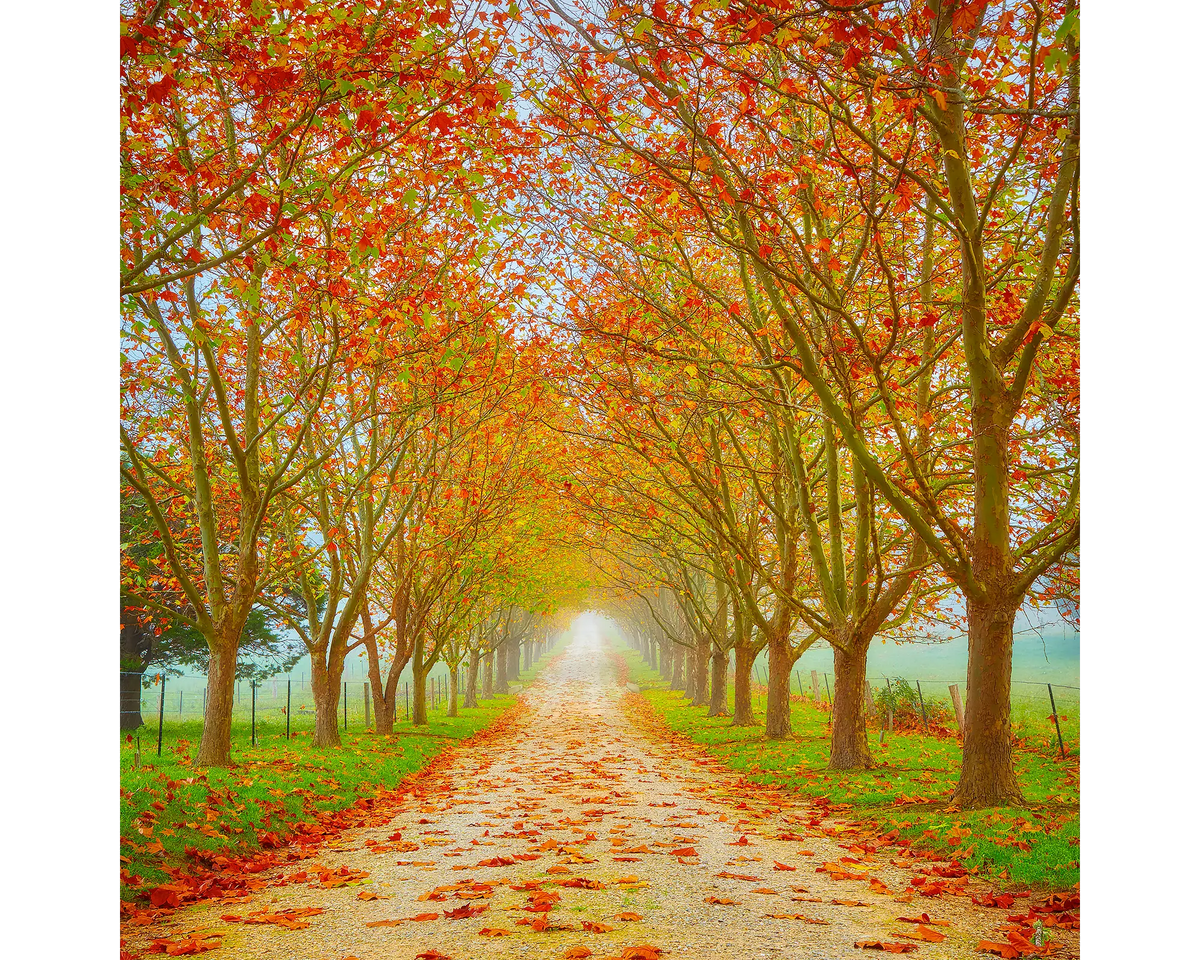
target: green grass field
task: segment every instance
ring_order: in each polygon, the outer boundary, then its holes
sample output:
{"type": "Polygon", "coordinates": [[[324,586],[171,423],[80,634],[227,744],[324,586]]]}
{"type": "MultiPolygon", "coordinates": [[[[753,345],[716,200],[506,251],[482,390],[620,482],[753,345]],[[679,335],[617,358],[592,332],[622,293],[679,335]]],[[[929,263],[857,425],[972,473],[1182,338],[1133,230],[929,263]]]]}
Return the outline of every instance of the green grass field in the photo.
{"type": "MultiPolygon", "coordinates": [[[[140,766],[133,766],[135,746],[120,738],[121,787],[120,806],[121,899],[127,900],[170,879],[164,868],[183,866],[188,860],[185,847],[210,852],[229,851],[244,856],[263,849],[258,836],[270,832],[289,834],[291,824],[315,822],[323,813],[348,808],[358,799],[391,788],[457,742],[486,729],[517,702],[514,694],[481,701],[479,708],[459,709],[460,717],[446,718],[444,705],[430,712],[428,727],[415,728],[401,719],[392,737],[377,737],[357,728],[342,733],[342,748],[313,749],[311,730],[294,731],[290,744],[281,728],[258,732],[258,745],[251,745],[250,723],[235,722],[233,733],[235,768],[194,769],[191,762],[201,733],[201,721],[164,723],[162,757],[156,756],[157,726],[142,728],[140,766]]],[[[515,682],[528,683],[559,651],[549,651],[515,682]]]]}
{"type": "MultiPolygon", "coordinates": [[[[870,739],[877,768],[859,772],[828,772],[829,712],[808,701],[793,699],[791,714],[794,735],[787,741],[766,741],[760,727],[733,727],[727,719],[709,719],[649,667],[635,650],[623,649],[634,681],[655,713],[671,730],[685,735],[752,782],[783,785],[807,795],[826,798],[846,816],[875,822],[884,830],[896,829],[917,848],[950,856],[1005,888],[1064,890],[1079,881],[1079,804],[1078,715],[1072,729],[1075,752],[1063,761],[1044,735],[1045,720],[1035,712],[1020,720],[1026,733],[1023,747],[1016,750],[1017,771],[1029,807],[967,812],[947,809],[961,762],[961,748],[954,736],[928,736],[918,732],[891,733],[880,747],[878,725],[870,739]]],[[[755,697],[755,715],[761,722],[766,695],[755,697]]]]}

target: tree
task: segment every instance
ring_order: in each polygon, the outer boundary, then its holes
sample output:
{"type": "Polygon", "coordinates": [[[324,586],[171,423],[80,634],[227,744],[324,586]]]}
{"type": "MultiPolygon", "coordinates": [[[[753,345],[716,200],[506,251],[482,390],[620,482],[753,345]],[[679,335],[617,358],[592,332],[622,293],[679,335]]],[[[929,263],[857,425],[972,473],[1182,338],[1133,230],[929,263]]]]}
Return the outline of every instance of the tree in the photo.
{"type": "Polygon", "coordinates": [[[770,308],[773,355],[806,382],[868,480],[967,599],[970,663],[963,766],[955,801],[966,807],[1021,800],[1012,768],[1008,713],[1013,618],[1023,598],[1078,541],[1076,370],[1078,103],[1077,15],[1073,5],[998,7],[983,2],[875,5],[834,10],[817,2],[794,4],[785,19],[734,4],[719,18],[704,4],[670,14],[664,6],[648,21],[621,7],[608,22],[550,3],[559,22],[573,28],[578,44],[571,48],[554,29],[544,35],[567,68],[553,93],[566,110],[583,109],[589,122],[671,185],[662,195],[750,265],[753,284],[770,308]],[[949,432],[921,447],[919,374],[930,369],[949,432]],[[931,298],[923,288],[919,238],[933,224],[931,298]],[[912,333],[932,327],[936,346],[923,362],[912,333]],[[846,370],[870,383],[872,396],[847,395],[846,370]],[[883,422],[884,430],[855,416],[864,400],[883,422]],[[650,120],[636,127],[620,122],[632,109],[650,120]],[[1027,500],[1014,516],[1011,492],[1016,487],[1027,500]],[[695,43],[705,31],[721,42],[695,43]]]}

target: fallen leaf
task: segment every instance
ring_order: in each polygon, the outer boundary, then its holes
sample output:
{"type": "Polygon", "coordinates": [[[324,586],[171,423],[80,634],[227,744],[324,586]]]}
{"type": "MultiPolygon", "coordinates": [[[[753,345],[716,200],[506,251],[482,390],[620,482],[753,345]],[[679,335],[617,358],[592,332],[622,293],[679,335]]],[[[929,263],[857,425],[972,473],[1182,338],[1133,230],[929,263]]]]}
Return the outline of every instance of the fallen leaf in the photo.
{"type": "Polygon", "coordinates": [[[891,953],[900,954],[914,952],[918,949],[916,944],[875,941],[855,941],[854,947],[867,950],[878,950],[891,953]]]}

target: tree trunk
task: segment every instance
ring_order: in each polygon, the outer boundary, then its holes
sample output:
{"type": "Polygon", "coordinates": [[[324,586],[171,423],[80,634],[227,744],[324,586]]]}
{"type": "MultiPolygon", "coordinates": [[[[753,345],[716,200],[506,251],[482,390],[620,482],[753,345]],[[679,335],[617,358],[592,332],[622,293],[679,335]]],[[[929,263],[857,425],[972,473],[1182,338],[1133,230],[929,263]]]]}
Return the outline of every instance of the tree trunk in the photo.
{"type": "Polygon", "coordinates": [[[757,725],[753,714],[751,680],[755,653],[747,646],[738,645],[734,649],[734,702],[733,725],[757,725]]]}
{"type": "Polygon", "coordinates": [[[524,650],[524,670],[527,671],[531,670],[533,660],[532,655],[532,650],[533,644],[528,640],[523,644],[524,650]]]}
{"type": "Polygon", "coordinates": [[[696,694],[696,681],[697,677],[696,662],[696,653],[694,649],[687,648],[685,654],[686,665],[685,670],[685,697],[694,702],[696,694]]]}
{"type": "Polygon", "coordinates": [[[499,695],[506,695],[508,692],[508,660],[507,651],[502,644],[501,647],[495,652],[496,662],[496,667],[495,692],[499,695]]]}
{"type": "Polygon", "coordinates": [[[657,670],[658,668],[658,644],[652,639],[647,641],[650,651],[649,659],[651,668],[657,670]]]}
{"type": "Polygon", "coordinates": [[[365,604],[360,613],[364,635],[364,643],[368,656],[368,677],[371,693],[372,709],[375,720],[373,730],[376,735],[391,735],[394,727],[394,694],[389,701],[387,690],[382,675],[377,642],[370,614],[365,604]]]}
{"type": "Polygon", "coordinates": [[[661,677],[666,680],[670,681],[672,677],[672,667],[671,660],[674,652],[672,644],[669,641],[663,640],[658,642],[659,666],[659,672],[661,677]]]}
{"type": "Polygon", "coordinates": [[[767,739],[775,740],[785,739],[791,735],[790,711],[790,673],[792,664],[786,628],[776,632],[772,635],[768,644],[768,674],[766,718],[765,732],[767,739]]]}
{"type": "Polygon", "coordinates": [[[483,655],[484,661],[483,686],[482,699],[492,699],[494,695],[494,651],[488,651],[483,655]]]}
{"type": "Polygon", "coordinates": [[[1025,801],[1013,768],[1010,715],[1013,627],[1016,607],[1010,603],[986,605],[967,598],[969,646],[963,751],[960,779],[951,802],[965,809],[1007,805],[1023,805],[1025,801]]]}
{"type": "Polygon", "coordinates": [[[448,687],[448,692],[447,717],[458,717],[458,683],[459,668],[456,664],[450,667],[448,687]]]}
{"type": "Polygon", "coordinates": [[[338,727],[338,712],[341,690],[341,668],[340,664],[334,669],[328,668],[323,661],[323,657],[313,656],[311,660],[312,666],[312,689],[314,701],[315,727],[313,747],[337,747],[341,745],[338,727]]]}
{"type": "Polygon", "coordinates": [[[671,659],[672,667],[672,675],[670,689],[674,691],[682,691],[685,689],[684,674],[684,654],[686,649],[678,644],[671,641],[672,653],[671,659]]]}
{"type": "Polygon", "coordinates": [[[415,654],[412,661],[413,677],[412,725],[417,726],[428,725],[426,688],[427,678],[431,664],[421,664],[415,654]]]}
{"type": "Polygon", "coordinates": [[[207,680],[208,684],[208,699],[202,735],[195,760],[197,766],[232,766],[231,747],[232,717],[236,678],[237,643],[224,643],[214,648],[210,641],[210,655],[207,680]]]}
{"type": "Polygon", "coordinates": [[[829,768],[834,770],[865,769],[873,766],[867,733],[864,699],[869,639],[865,643],[860,639],[847,641],[847,650],[834,646],[834,691],[832,709],[832,730],[829,768]]]}
{"type": "Polygon", "coordinates": [[[466,689],[464,699],[464,708],[473,708],[478,706],[477,692],[478,688],[480,654],[478,649],[472,648],[469,654],[466,689]]]}
{"type": "Polygon", "coordinates": [[[139,672],[124,671],[120,672],[120,728],[123,732],[140,728],[143,724],[141,709],[142,684],[143,674],[139,672]]]}
{"type": "Polygon", "coordinates": [[[708,713],[708,717],[722,717],[729,716],[727,683],[728,667],[728,652],[714,646],[712,656],[712,675],[708,713]]]}
{"type": "Polygon", "coordinates": [[[697,639],[697,645],[694,653],[695,673],[695,683],[692,706],[707,706],[709,679],[708,670],[712,644],[706,632],[697,639]]]}
{"type": "Polygon", "coordinates": [[[520,682],[521,642],[519,639],[515,639],[509,643],[508,654],[509,659],[508,666],[508,676],[511,681],[516,682],[520,682]]]}

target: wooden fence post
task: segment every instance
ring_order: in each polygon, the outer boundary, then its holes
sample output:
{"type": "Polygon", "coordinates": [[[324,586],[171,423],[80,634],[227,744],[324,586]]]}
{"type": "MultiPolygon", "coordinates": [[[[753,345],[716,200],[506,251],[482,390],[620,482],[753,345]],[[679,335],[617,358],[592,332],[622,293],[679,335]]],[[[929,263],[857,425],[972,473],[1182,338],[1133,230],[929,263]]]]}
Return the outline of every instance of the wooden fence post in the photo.
{"type": "Polygon", "coordinates": [[[365,726],[369,727],[371,723],[371,717],[370,686],[369,682],[363,682],[364,692],[364,706],[365,726]]]}
{"type": "Polygon", "coordinates": [[[819,704],[821,701],[818,673],[815,669],[811,671],[811,677],[814,701],[819,704]]]}
{"type": "Polygon", "coordinates": [[[876,709],[870,684],[868,680],[864,676],[864,696],[866,711],[868,716],[872,717],[876,716],[876,709]]]}
{"type": "Polygon", "coordinates": [[[958,727],[961,733],[964,728],[964,712],[961,698],[957,684],[950,684],[948,688],[954,707],[958,727]]]}

